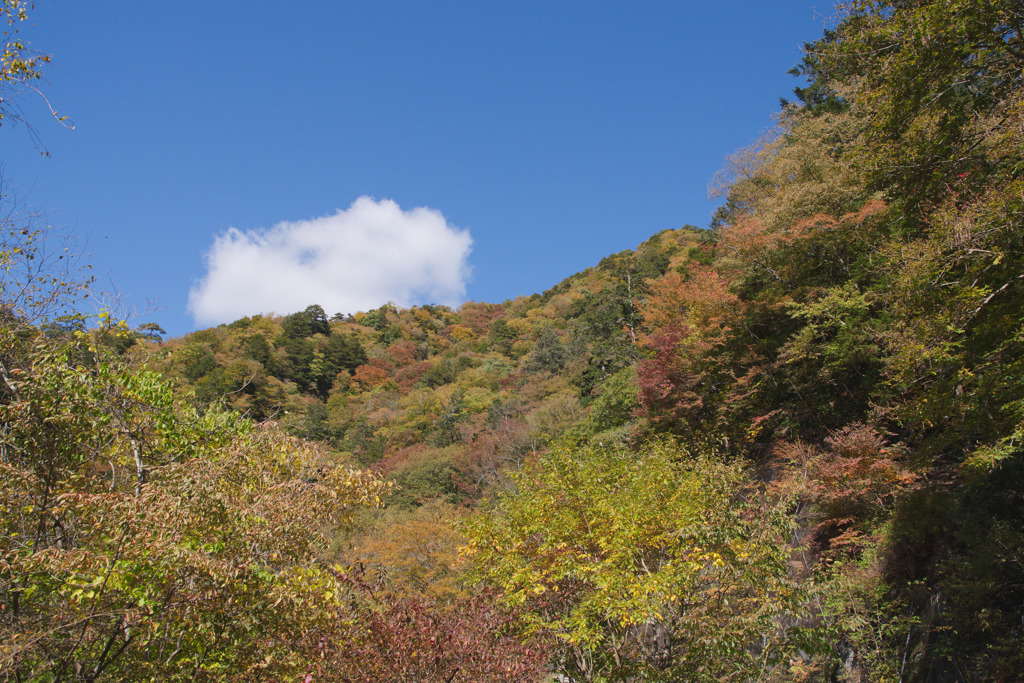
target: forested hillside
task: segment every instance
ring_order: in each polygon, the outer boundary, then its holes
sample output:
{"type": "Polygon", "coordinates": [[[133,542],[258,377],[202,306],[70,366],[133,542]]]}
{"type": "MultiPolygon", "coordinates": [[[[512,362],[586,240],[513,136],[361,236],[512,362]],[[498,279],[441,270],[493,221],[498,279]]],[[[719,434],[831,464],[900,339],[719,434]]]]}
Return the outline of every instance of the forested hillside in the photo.
{"type": "Polygon", "coordinates": [[[731,155],[712,188],[724,200],[710,227],[664,230],[537,295],[494,303],[332,312],[312,302],[303,312],[258,315],[165,341],[155,327],[72,313],[85,282],[37,266],[37,227],[15,211],[4,218],[0,399],[3,536],[0,542],[0,670],[5,680],[530,681],[903,681],[1020,680],[1024,660],[1024,7],[1005,0],[855,1],[793,69],[801,84],[759,141],[731,155]]]}

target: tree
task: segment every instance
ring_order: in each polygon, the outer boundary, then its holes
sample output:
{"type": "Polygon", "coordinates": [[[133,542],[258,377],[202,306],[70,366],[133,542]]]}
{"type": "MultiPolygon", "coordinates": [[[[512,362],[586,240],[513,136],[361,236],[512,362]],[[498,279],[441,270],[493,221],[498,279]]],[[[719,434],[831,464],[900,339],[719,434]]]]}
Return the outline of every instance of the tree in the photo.
{"type": "MultiPolygon", "coordinates": [[[[1017,157],[1007,156],[998,143],[1008,137],[1020,138],[1013,122],[1019,114],[1024,58],[1024,10],[1013,0],[977,2],[970,0],[855,0],[844,5],[845,15],[837,30],[811,46],[811,52],[821,68],[815,72],[815,83],[826,82],[833,91],[841,92],[867,126],[865,146],[859,150],[861,165],[872,186],[892,191],[904,202],[913,221],[915,211],[949,192],[959,179],[973,185],[1010,173],[1019,173],[1017,157]]],[[[915,221],[909,228],[923,227],[915,221]]]]}
{"type": "MultiPolygon", "coordinates": [[[[3,50],[0,54],[0,127],[6,118],[11,123],[24,122],[18,106],[10,99],[23,89],[29,89],[43,96],[34,84],[43,78],[42,67],[51,61],[51,56],[32,49],[19,35],[21,24],[28,20],[30,11],[34,9],[34,3],[23,0],[1,0],[0,5],[0,23],[3,27],[0,31],[0,40],[3,44],[3,50]]],[[[65,121],[66,117],[58,116],[51,106],[50,111],[60,121],[65,121]]],[[[27,126],[30,133],[35,137],[33,127],[27,126]]]]}
{"type": "Polygon", "coordinates": [[[0,677],[13,680],[277,680],[296,677],[313,653],[300,654],[303,633],[331,622],[324,615],[337,604],[344,587],[320,561],[335,529],[345,526],[356,506],[377,505],[388,488],[373,476],[343,467],[328,452],[286,436],[272,424],[257,427],[233,413],[212,407],[200,412],[155,373],[137,370],[97,339],[134,333],[125,325],[102,317],[99,329],[49,327],[46,332],[9,313],[0,329],[0,513],[0,677]]]}
{"type": "Polygon", "coordinates": [[[514,616],[496,606],[492,597],[484,594],[457,599],[445,607],[422,597],[402,597],[376,592],[362,581],[349,578],[355,588],[353,597],[361,603],[355,619],[339,613],[341,638],[311,637],[319,649],[307,680],[378,681],[382,683],[405,683],[411,681],[443,681],[447,683],[534,683],[544,675],[548,649],[540,638],[517,638],[514,616]]]}
{"type": "Polygon", "coordinates": [[[80,264],[73,239],[63,231],[48,222],[46,212],[33,206],[24,195],[19,194],[7,177],[0,173],[0,315],[6,324],[55,323],[74,314],[74,305],[84,296],[93,279],[88,274],[89,267],[80,264]]]}
{"type": "Polygon", "coordinates": [[[840,25],[810,46],[798,73],[811,79],[797,94],[803,106],[786,107],[778,135],[733,158],[728,175],[728,200],[717,218],[714,268],[731,281],[730,289],[745,309],[711,354],[671,353],[672,339],[655,349],[653,373],[639,375],[671,409],[675,397],[707,399],[707,387],[728,387],[712,405],[716,434],[735,443],[756,433],[768,454],[773,438],[790,443],[774,451],[797,453],[810,502],[803,514],[819,514],[814,530],[835,579],[825,598],[851,678],[1002,678],[1019,668],[1021,571],[1002,559],[1021,555],[1019,488],[1024,396],[1020,301],[1024,294],[1022,135],[1024,12],[1018,2],[953,0],[855,0],[843,4],[840,25]]]}
{"type": "Polygon", "coordinates": [[[528,372],[539,372],[546,371],[554,373],[561,369],[567,360],[567,352],[560,340],[557,331],[550,327],[545,327],[540,332],[531,352],[524,362],[524,369],[528,372]]]}
{"type": "Polygon", "coordinates": [[[608,681],[743,680],[768,671],[794,651],[798,629],[789,627],[801,605],[800,592],[787,577],[787,524],[784,517],[770,513],[758,519],[744,490],[742,470],[705,457],[692,458],[668,445],[656,445],[637,452],[598,447],[559,447],[524,466],[513,478],[517,490],[499,497],[493,506],[471,518],[467,526],[468,544],[464,552],[478,578],[499,591],[505,605],[522,612],[528,633],[549,634],[559,643],[554,668],[573,681],[608,681]]]}
{"type": "Polygon", "coordinates": [[[330,336],[324,350],[326,369],[332,380],[334,375],[343,370],[351,372],[367,362],[366,350],[355,336],[336,333],[330,336]]]}
{"type": "Polygon", "coordinates": [[[330,328],[326,315],[322,307],[314,304],[299,312],[286,316],[282,324],[282,335],[294,339],[305,339],[315,334],[330,335],[330,328]]]}

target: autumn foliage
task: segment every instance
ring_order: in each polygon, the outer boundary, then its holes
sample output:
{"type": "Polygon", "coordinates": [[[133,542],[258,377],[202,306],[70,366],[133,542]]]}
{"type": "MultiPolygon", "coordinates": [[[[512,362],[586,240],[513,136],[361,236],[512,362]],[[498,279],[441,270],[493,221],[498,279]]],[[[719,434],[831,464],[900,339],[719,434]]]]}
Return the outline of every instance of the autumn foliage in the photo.
{"type": "MultiPolygon", "coordinates": [[[[764,136],[730,157],[711,188],[723,200],[709,229],[665,230],[539,293],[494,304],[394,307],[329,317],[317,304],[286,316],[260,315],[162,342],[154,327],[72,312],[83,287],[34,261],[43,230],[11,210],[0,243],[0,477],[0,677],[13,681],[187,680],[420,681],[719,681],[1016,680],[1024,666],[1024,495],[1024,94],[1020,3],[1007,0],[852,0],[841,5],[837,25],[807,47],[795,74],[805,79],[764,136]]],[[[26,78],[46,61],[22,64],[26,78]]]]}
{"type": "Polygon", "coordinates": [[[317,654],[315,663],[305,681],[379,681],[393,683],[412,681],[443,681],[455,683],[535,683],[545,674],[549,655],[548,644],[537,638],[520,638],[521,631],[513,617],[496,606],[491,596],[481,594],[442,605],[418,596],[401,597],[375,594],[366,584],[354,581],[355,599],[364,606],[354,613],[338,613],[339,629],[313,643],[317,654]]]}

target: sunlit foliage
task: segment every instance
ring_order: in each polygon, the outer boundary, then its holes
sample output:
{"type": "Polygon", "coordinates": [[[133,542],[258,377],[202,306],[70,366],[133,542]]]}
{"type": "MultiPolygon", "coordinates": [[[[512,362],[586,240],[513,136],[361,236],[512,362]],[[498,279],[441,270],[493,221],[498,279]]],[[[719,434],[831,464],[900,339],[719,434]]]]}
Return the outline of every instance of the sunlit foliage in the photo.
{"type": "Polygon", "coordinates": [[[531,633],[550,634],[560,645],[556,661],[559,670],[575,681],[742,680],[771,672],[799,643],[799,629],[789,629],[802,594],[787,573],[789,531],[785,516],[758,508],[755,491],[746,490],[742,470],[707,457],[691,457],[671,446],[658,444],[638,452],[598,447],[559,447],[527,465],[514,477],[515,489],[468,523],[469,544],[464,554],[482,580],[499,591],[505,603],[521,611],[531,633]]]}

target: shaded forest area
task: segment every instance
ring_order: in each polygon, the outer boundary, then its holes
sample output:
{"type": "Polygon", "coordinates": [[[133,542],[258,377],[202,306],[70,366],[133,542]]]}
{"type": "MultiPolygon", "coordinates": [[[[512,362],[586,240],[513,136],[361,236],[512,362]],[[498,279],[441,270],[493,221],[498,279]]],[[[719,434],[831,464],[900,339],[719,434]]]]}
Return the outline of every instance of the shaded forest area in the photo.
{"type": "MultiPolygon", "coordinates": [[[[803,82],[761,139],[732,155],[712,186],[724,200],[709,229],[666,230],[538,294],[493,305],[393,307],[333,317],[316,305],[286,316],[254,316],[164,342],[154,324],[135,327],[105,314],[92,321],[72,311],[89,282],[58,263],[43,226],[8,197],[3,222],[3,324],[0,330],[0,524],[0,675],[6,681],[543,681],[907,681],[1020,680],[1024,657],[1024,7],[1006,0],[857,1],[843,5],[841,21],[806,49],[794,72],[803,82]]],[[[5,79],[27,77],[43,63],[4,62],[5,79]]]]}

